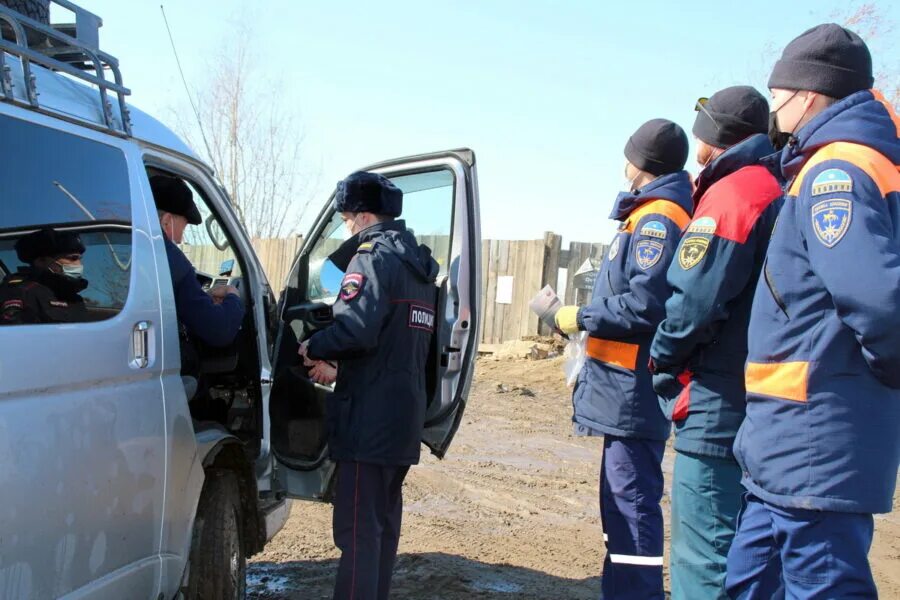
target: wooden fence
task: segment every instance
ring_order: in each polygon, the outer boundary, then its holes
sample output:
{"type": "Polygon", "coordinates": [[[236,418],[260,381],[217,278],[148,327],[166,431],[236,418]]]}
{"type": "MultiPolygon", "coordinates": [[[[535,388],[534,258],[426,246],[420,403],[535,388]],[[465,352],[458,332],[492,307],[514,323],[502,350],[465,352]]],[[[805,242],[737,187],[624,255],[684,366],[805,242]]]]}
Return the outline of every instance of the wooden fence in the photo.
{"type": "MultiPolygon", "coordinates": [[[[481,341],[485,343],[497,343],[519,339],[526,336],[548,334],[550,330],[528,309],[529,300],[545,285],[551,285],[567,304],[586,302],[590,293],[575,286],[574,275],[590,258],[598,262],[606,250],[606,245],[586,242],[570,242],[568,249],[563,250],[561,236],[547,232],[542,240],[482,240],[482,286],[481,341]]],[[[252,243],[275,293],[279,294],[302,241],[301,237],[282,239],[253,239],[252,243]]],[[[217,274],[223,261],[234,257],[232,250],[220,251],[211,246],[183,246],[186,254],[198,270],[211,274],[217,274]]],[[[449,238],[419,240],[433,247],[444,272],[448,265],[443,264],[448,248],[449,238]]]]}

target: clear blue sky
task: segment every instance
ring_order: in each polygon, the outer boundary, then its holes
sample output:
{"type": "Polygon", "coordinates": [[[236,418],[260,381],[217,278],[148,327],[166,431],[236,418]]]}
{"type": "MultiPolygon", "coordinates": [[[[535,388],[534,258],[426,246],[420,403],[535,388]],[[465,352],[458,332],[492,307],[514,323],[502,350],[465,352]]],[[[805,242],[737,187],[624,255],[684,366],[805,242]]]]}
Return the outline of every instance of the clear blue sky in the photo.
{"type": "MultiPolygon", "coordinates": [[[[833,19],[834,10],[846,10],[847,2],[805,2],[761,0],[752,3],[547,1],[469,0],[455,2],[282,0],[276,1],[195,0],[164,2],[188,78],[199,80],[238,20],[248,20],[254,29],[254,48],[263,77],[280,81],[283,102],[294,110],[305,126],[308,165],[322,174],[316,205],[323,203],[334,183],[349,172],[382,159],[461,146],[471,147],[478,155],[484,237],[531,240],[552,229],[568,241],[607,241],[614,228],[607,216],[622,183],[624,140],[648,118],[666,117],[691,130],[694,100],[728,85],[746,83],[763,86],[776,51],[808,27],[833,19]]],[[[101,47],[119,58],[134,104],[166,120],[173,108],[186,106],[157,0],[80,0],[81,5],[104,18],[101,47]]],[[[880,3],[886,21],[900,21],[900,1],[880,3]]],[[[897,58],[873,44],[877,65],[897,58]]],[[[692,156],[688,169],[696,172],[692,156]]]]}

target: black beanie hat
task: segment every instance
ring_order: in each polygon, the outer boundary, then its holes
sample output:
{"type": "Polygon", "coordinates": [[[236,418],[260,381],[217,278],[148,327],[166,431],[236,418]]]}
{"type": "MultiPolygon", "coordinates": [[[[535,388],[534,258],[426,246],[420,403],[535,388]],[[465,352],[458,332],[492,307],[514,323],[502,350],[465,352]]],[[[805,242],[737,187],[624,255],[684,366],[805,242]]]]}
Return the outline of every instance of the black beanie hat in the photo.
{"type": "Polygon", "coordinates": [[[767,133],[768,129],[769,108],[768,103],[761,93],[751,86],[732,86],[719,91],[712,95],[698,111],[692,132],[700,140],[715,147],[726,148],[734,145],[755,134],[767,133]]]}
{"type": "Polygon", "coordinates": [[[858,91],[870,89],[874,83],[871,54],[864,41],[855,33],[834,23],[817,26],[808,30],[793,40],[785,47],[781,59],[776,62],[768,82],[769,89],[807,90],[823,94],[840,100],[858,91]]]}
{"type": "Polygon", "coordinates": [[[687,135],[681,127],[674,122],[664,119],[653,119],[643,124],[628,140],[624,150],[625,156],[632,165],[641,170],[659,176],[680,171],[684,168],[688,155],[689,148],[687,135]]]}
{"type": "Polygon", "coordinates": [[[202,216],[193,200],[193,194],[186,184],[180,179],[163,175],[155,175],[150,178],[150,184],[157,209],[185,217],[190,225],[198,225],[202,223],[202,216]]]}
{"type": "Polygon", "coordinates": [[[402,204],[403,192],[384,176],[373,173],[360,171],[353,173],[337,184],[333,202],[334,209],[339,212],[365,212],[392,217],[399,217],[402,211],[402,204]]]}
{"type": "Polygon", "coordinates": [[[57,231],[49,228],[45,228],[22,237],[15,243],[15,249],[20,262],[31,264],[36,259],[42,257],[55,257],[67,254],[84,254],[85,247],[77,233],[57,231]]]}

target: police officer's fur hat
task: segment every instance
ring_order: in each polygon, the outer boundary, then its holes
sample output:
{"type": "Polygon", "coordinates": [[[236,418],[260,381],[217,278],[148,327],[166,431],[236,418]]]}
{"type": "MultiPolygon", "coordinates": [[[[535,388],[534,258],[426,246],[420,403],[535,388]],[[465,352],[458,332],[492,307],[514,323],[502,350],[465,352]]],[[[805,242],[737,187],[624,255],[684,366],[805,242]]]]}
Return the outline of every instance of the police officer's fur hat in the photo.
{"type": "Polygon", "coordinates": [[[333,202],[334,209],[339,212],[367,212],[394,218],[400,216],[402,209],[403,192],[384,176],[368,172],[355,172],[337,184],[333,202]]]}
{"type": "Polygon", "coordinates": [[[164,175],[152,175],[149,180],[156,206],[160,210],[185,217],[189,224],[197,225],[202,223],[202,217],[194,201],[192,192],[181,179],[164,175]]]}
{"type": "Polygon", "coordinates": [[[15,245],[15,249],[20,262],[31,264],[39,257],[56,257],[68,254],[84,254],[86,248],[78,235],[71,232],[60,232],[50,228],[45,228],[27,235],[18,240],[15,245]]]}

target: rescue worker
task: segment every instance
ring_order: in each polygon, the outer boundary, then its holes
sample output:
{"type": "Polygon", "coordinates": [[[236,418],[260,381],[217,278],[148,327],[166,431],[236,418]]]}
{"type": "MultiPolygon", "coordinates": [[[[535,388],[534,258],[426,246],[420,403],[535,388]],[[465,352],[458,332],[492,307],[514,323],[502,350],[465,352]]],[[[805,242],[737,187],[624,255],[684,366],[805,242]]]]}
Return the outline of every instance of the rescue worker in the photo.
{"type": "MultiPolygon", "coordinates": [[[[222,347],[230,345],[235,339],[240,329],[244,314],[244,308],[238,290],[232,286],[216,286],[208,292],[204,292],[197,278],[195,268],[176,244],[181,244],[186,226],[202,224],[201,215],[194,202],[191,191],[181,179],[156,174],[149,179],[159,215],[160,224],[165,237],[165,246],[172,279],[177,314],[183,341],[197,339],[212,347],[222,347]]],[[[196,353],[188,344],[182,343],[182,363],[197,359],[184,356],[185,352],[196,353]]],[[[183,373],[194,367],[185,368],[183,363],[183,373]]]]}
{"type": "Polygon", "coordinates": [[[434,328],[437,275],[440,269],[427,246],[420,246],[399,217],[402,211],[402,191],[381,175],[357,171],[338,184],[334,199],[334,209],[340,212],[351,236],[329,259],[345,273],[333,311],[333,323],[302,344],[300,352],[307,362],[339,361],[334,392],[327,405],[330,455],[338,464],[333,517],[334,540],[341,553],[334,596],[338,600],[388,599],[401,526],[403,482],[410,466],[419,462],[427,399],[425,368],[434,328]]]}
{"type": "Polygon", "coordinates": [[[97,319],[90,315],[80,294],[88,285],[88,281],[84,279],[82,258],[86,248],[78,235],[74,233],[45,228],[24,236],[16,242],[15,249],[19,260],[28,265],[7,276],[0,286],[0,325],[66,322],[81,322],[97,319]]]}
{"type": "Polygon", "coordinates": [[[602,580],[603,598],[663,598],[663,518],[660,503],[663,492],[662,458],[671,425],[661,413],[648,369],[649,349],[653,334],[664,315],[664,303],[671,293],[665,275],[692,212],[692,185],[688,173],[683,170],[688,154],[688,139],[682,128],[669,120],[655,119],[643,124],[629,139],[625,147],[627,190],[618,195],[610,218],[620,221],[619,229],[600,268],[590,304],[583,307],[563,306],[556,315],[557,327],[566,334],[588,331],[586,350],[589,359],[578,376],[573,395],[575,434],[604,436],[600,476],[600,514],[607,547],[602,580]]]}
{"type": "Polygon", "coordinates": [[[740,469],[732,454],[733,441],[745,413],[744,365],[747,353],[747,332],[753,295],[781,202],[781,184],[762,162],[775,152],[767,135],[769,108],[766,100],[754,87],[734,85],[698,101],[693,133],[697,143],[697,161],[703,167],[694,183],[694,214],[667,273],[672,295],[666,303],[666,317],[659,326],[651,346],[651,372],[662,410],[675,423],[675,461],[671,497],[671,536],[670,559],[671,593],[673,599],[726,598],[725,581],[727,552],[734,533],[742,493],[740,469]]]}
{"type": "Polygon", "coordinates": [[[785,205],[776,224],[752,306],[745,382],[747,391],[746,415],[733,447],[748,491],[728,559],[727,588],[735,598],[770,598],[781,581],[788,598],[875,598],[877,594],[867,557],[873,534],[873,513],[890,513],[900,459],[900,209],[900,119],[873,86],[872,60],[868,48],[857,34],[832,23],[810,29],[787,45],[767,82],[772,94],[773,138],[785,144],[779,160],[787,186],[785,205]]]}

